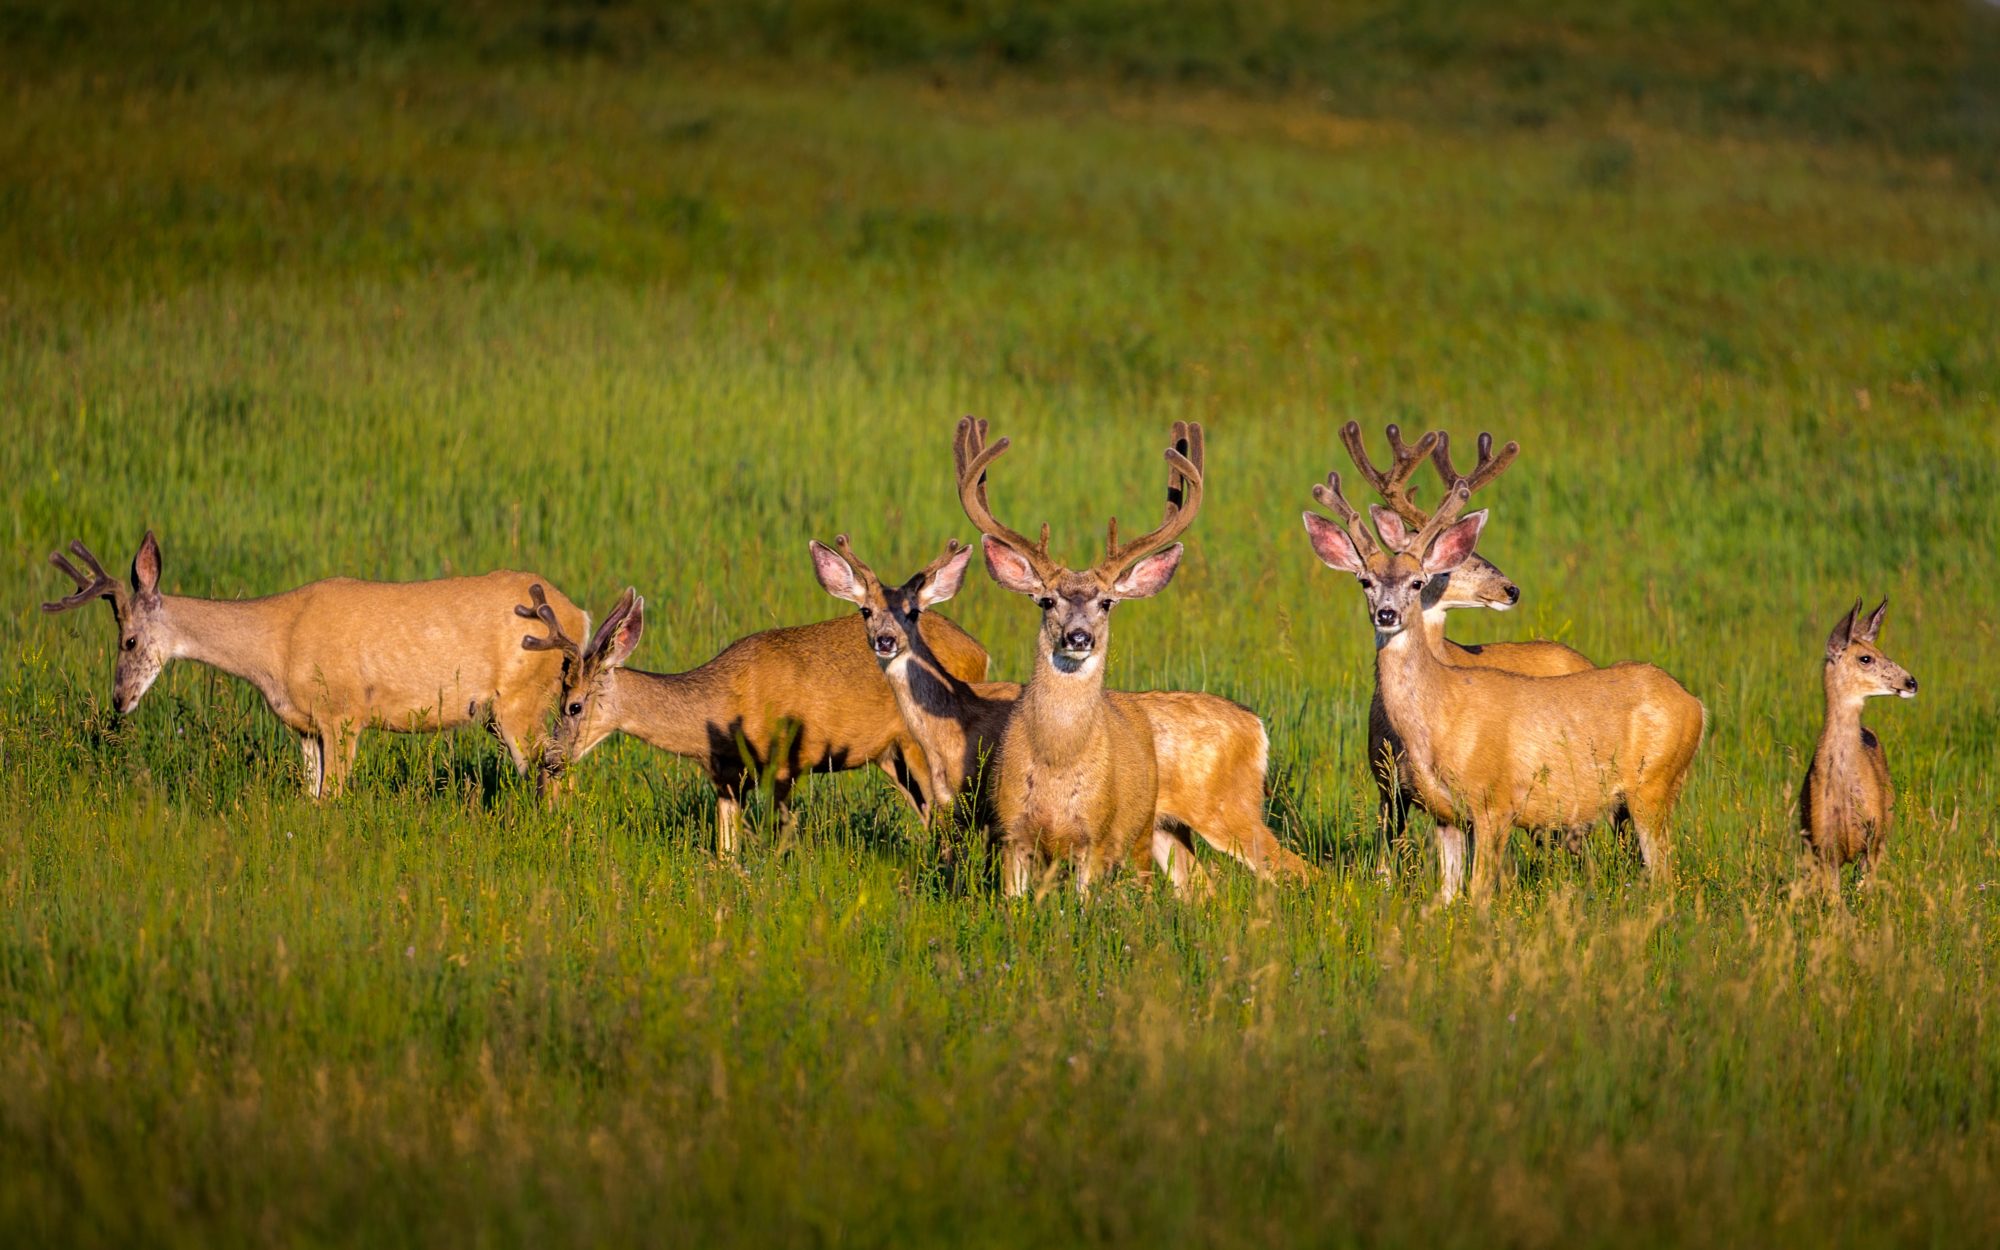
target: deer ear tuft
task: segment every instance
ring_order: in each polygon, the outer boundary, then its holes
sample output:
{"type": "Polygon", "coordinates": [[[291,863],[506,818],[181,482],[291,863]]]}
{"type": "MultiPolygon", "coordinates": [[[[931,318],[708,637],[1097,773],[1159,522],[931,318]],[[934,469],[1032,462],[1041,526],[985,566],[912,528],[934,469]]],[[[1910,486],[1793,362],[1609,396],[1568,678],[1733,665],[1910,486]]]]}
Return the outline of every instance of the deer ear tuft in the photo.
{"type": "Polygon", "coordinates": [[[1828,637],[1826,648],[1826,657],[1829,661],[1838,658],[1853,643],[1857,617],[1863,603],[1858,599],[1853,606],[1837,623],[1828,637]]]}
{"type": "Polygon", "coordinates": [[[1184,545],[1177,542],[1144,558],[1124,573],[1113,586],[1113,595],[1120,599],[1136,599],[1149,597],[1164,589],[1172,579],[1184,553],[1184,545]]]}
{"type": "Polygon", "coordinates": [[[131,573],[131,584],[137,598],[149,607],[159,601],[158,585],[161,573],[161,555],[159,546],[153,532],[148,530],[145,534],[138,552],[134,557],[131,573]]]}
{"type": "Polygon", "coordinates": [[[935,605],[952,599],[960,590],[969,565],[973,549],[965,547],[943,563],[926,578],[918,594],[919,607],[927,610],[935,605]]]}
{"type": "Polygon", "coordinates": [[[1008,544],[990,535],[982,535],[982,550],[989,573],[1003,588],[1025,595],[1035,596],[1044,593],[1045,587],[1030,561],[1008,544]]]}
{"type": "Polygon", "coordinates": [[[832,596],[858,605],[864,602],[865,592],[851,565],[837,552],[814,539],[810,545],[816,576],[821,586],[832,596]]]}
{"type": "Polygon", "coordinates": [[[1430,574],[1446,573],[1456,568],[1472,555],[1489,512],[1482,508],[1453,524],[1433,542],[1423,558],[1423,570],[1430,574]]]}
{"type": "Polygon", "coordinates": [[[1320,560],[1329,567],[1358,576],[1365,574],[1365,563],[1350,537],[1337,523],[1313,511],[1304,511],[1302,515],[1312,548],[1320,560]]]}

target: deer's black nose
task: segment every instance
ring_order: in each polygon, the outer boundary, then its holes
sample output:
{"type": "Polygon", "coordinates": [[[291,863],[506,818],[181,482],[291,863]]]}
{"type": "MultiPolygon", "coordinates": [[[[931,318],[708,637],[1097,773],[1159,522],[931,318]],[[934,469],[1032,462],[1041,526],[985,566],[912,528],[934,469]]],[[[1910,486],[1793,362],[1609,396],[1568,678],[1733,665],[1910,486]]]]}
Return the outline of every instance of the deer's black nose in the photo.
{"type": "Polygon", "coordinates": [[[1913,675],[1906,678],[1905,688],[1914,694],[1918,689],[1918,681],[1913,675]]]}
{"type": "Polygon", "coordinates": [[[1519,587],[1510,583],[1505,586],[1505,593],[1507,600],[1510,605],[1518,604],[1521,593],[1519,587]]]}
{"type": "Polygon", "coordinates": [[[893,657],[899,649],[899,643],[894,635],[882,634],[873,637],[873,648],[878,655],[884,657],[893,657]]]}
{"type": "Polygon", "coordinates": [[[1073,651],[1088,651],[1094,646],[1093,636],[1087,631],[1080,629],[1074,629],[1065,634],[1063,640],[1065,647],[1073,651]]]}
{"type": "Polygon", "coordinates": [[[1385,607],[1377,610],[1374,615],[1375,623],[1381,627],[1392,627],[1398,623],[1399,615],[1395,609],[1385,607]]]}

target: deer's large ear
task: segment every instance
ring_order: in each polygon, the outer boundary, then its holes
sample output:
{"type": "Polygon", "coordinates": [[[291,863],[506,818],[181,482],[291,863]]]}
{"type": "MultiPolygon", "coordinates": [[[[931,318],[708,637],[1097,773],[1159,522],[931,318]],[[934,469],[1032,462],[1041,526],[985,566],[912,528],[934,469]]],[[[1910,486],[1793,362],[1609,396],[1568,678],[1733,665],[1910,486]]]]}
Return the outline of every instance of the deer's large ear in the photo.
{"type": "Polygon", "coordinates": [[[1856,636],[1859,640],[1872,643],[1877,641],[1886,611],[1886,597],[1870,615],[1856,636]]]}
{"type": "Polygon", "coordinates": [[[972,549],[967,547],[960,550],[931,573],[925,580],[918,593],[919,607],[927,610],[937,604],[951,599],[960,590],[969,565],[972,549]]]}
{"type": "Polygon", "coordinates": [[[851,566],[841,555],[814,539],[810,545],[816,576],[821,586],[832,596],[859,605],[865,602],[865,590],[851,566]]]}
{"type": "Polygon", "coordinates": [[[1836,625],[1828,638],[1826,646],[1826,659],[1831,660],[1839,657],[1855,639],[1856,619],[1862,607],[1862,600],[1857,600],[1853,606],[1836,625]]]}
{"type": "Polygon", "coordinates": [[[1311,510],[1302,514],[1311,545],[1316,555],[1329,567],[1358,576],[1365,574],[1365,563],[1348,534],[1335,522],[1311,510]]]}
{"type": "Polygon", "coordinates": [[[987,568],[994,580],[1004,588],[1021,594],[1033,596],[1041,595],[1046,588],[1030,562],[1020,553],[1007,544],[989,535],[983,535],[982,550],[987,568]]]}
{"type": "Polygon", "coordinates": [[[150,607],[159,602],[158,584],[161,573],[161,553],[153,532],[148,530],[133,561],[131,572],[131,584],[136,597],[142,605],[150,607]]]}
{"type": "Polygon", "coordinates": [[[1424,556],[1423,569],[1428,574],[1446,573],[1456,568],[1472,554],[1481,531],[1488,517],[1488,510],[1481,509],[1455,523],[1434,541],[1424,556]]]}
{"type": "Polygon", "coordinates": [[[1374,504],[1369,507],[1369,512],[1384,545],[1397,552],[1406,551],[1411,536],[1401,517],[1391,509],[1379,504],[1374,504]]]}
{"type": "Polygon", "coordinates": [[[1166,587],[1172,579],[1184,552],[1184,545],[1177,542],[1142,559],[1123,574],[1114,584],[1112,592],[1117,599],[1137,599],[1150,597],[1166,587]]]}
{"type": "Polygon", "coordinates": [[[583,654],[583,661],[591,670],[606,670],[622,666],[639,642],[643,629],[643,601],[634,588],[629,587],[593,635],[583,654]]]}

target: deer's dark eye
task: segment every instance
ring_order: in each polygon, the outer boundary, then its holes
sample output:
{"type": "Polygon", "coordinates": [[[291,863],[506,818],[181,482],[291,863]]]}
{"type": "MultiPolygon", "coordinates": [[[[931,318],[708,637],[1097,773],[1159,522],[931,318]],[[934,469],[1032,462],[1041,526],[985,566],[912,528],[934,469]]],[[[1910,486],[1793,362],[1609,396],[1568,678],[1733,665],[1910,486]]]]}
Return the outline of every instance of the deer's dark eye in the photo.
{"type": "Polygon", "coordinates": [[[1041,597],[1036,599],[1037,606],[1045,611],[1052,609],[1055,602],[1052,597],[1041,597]]]}
{"type": "Polygon", "coordinates": [[[1411,589],[1421,591],[1426,584],[1425,579],[1416,579],[1411,584],[1411,589]]]}
{"type": "Polygon", "coordinates": [[[569,704],[567,710],[567,714],[573,717],[580,716],[583,710],[583,705],[580,701],[576,701],[569,704]]]}
{"type": "Polygon", "coordinates": [[[908,609],[906,615],[907,619],[912,622],[917,621],[920,615],[920,609],[908,609]]]}
{"type": "Polygon", "coordinates": [[[1365,591],[1372,591],[1374,584],[1370,578],[1364,577],[1359,579],[1359,586],[1365,591]]]}
{"type": "Polygon", "coordinates": [[[1872,665],[1873,661],[1873,655],[1863,654],[1858,657],[1859,663],[1866,665],[1872,665]]]}
{"type": "Polygon", "coordinates": [[[123,649],[128,652],[136,650],[137,645],[137,641],[136,637],[128,637],[123,642],[123,649]]]}
{"type": "Polygon", "coordinates": [[[1114,606],[1116,601],[1108,598],[1100,602],[1100,608],[1108,613],[1114,606]]]}
{"type": "Polygon", "coordinates": [[[860,608],[860,614],[863,619],[871,619],[873,614],[872,608],[864,606],[860,608]]]}

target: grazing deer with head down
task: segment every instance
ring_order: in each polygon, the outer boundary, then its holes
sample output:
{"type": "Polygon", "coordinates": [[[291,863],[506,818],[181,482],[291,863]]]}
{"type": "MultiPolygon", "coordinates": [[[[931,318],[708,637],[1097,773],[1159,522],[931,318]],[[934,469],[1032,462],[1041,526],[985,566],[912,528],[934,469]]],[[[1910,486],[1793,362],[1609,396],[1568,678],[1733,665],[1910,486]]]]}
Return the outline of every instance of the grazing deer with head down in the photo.
{"type": "MultiPolygon", "coordinates": [[[[254,684],[281,721],[301,737],[307,790],[320,798],[340,792],[351,770],[360,734],[366,727],[417,733],[452,729],[486,712],[519,771],[540,755],[547,716],[559,690],[560,666],[554,657],[521,654],[504,609],[539,579],[532,573],[508,572],[403,584],[331,578],[257,600],[208,600],[160,593],[160,548],[149,530],[133,562],[129,588],[111,579],[81,541],[69,546],[88,574],[56,552],[49,559],[79,586],[76,592],[41,609],[60,613],[102,597],[111,604],[119,637],[112,708],[121,715],[133,711],[168,661],[192,658],[254,684]]],[[[585,615],[559,593],[550,607],[552,617],[581,632],[585,615]]]]}
{"type": "MultiPolygon", "coordinates": [[[[840,534],[833,549],[814,541],[810,546],[818,579],[829,594],[858,605],[871,652],[889,679],[904,717],[931,770],[931,794],[948,797],[972,792],[982,801],[974,821],[990,828],[995,818],[992,788],[980,784],[979,769],[999,752],[1008,723],[1017,709],[1023,687],[1013,682],[963,682],[946,673],[917,628],[924,612],[958,593],[972,552],[953,540],[938,559],[897,587],[886,586],[840,534]]],[[[1280,844],[1262,819],[1268,740],[1262,721],[1247,708],[1218,696],[1196,692],[1109,692],[1139,708],[1152,729],[1157,769],[1155,832],[1173,836],[1186,850],[1190,832],[1262,874],[1306,875],[1306,862],[1280,844]]],[[[1169,869],[1184,888],[1191,861],[1176,857],[1169,869]]]]}
{"type": "MultiPolygon", "coordinates": [[[[1432,515],[1410,496],[1409,480],[1428,457],[1448,489],[1461,478],[1451,459],[1447,434],[1428,432],[1414,446],[1405,443],[1396,424],[1386,426],[1392,461],[1387,471],[1377,469],[1366,451],[1358,422],[1349,421],[1341,430],[1341,438],[1360,475],[1384,501],[1385,507],[1371,505],[1370,512],[1386,546],[1404,551],[1414,535],[1429,523],[1432,515]]],[[[1381,828],[1391,854],[1385,858],[1385,869],[1405,828],[1415,789],[1378,688],[1372,693],[1369,714],[1369,762],[1377,785],[1381,828]]],[[[1446,663],[1463,667],[1484,667],[1536,676],[1555,676],[1595,667],[1587,657],[1560,642],[1535,640],[1465,646],[1444,638],[1442,656],[1446,663]]],[[[1519,602],[1520,589],[1488,559],[1475,552],[1447,575],[1443,588],[1423,608],[1426,629],[1442,638],[1446,612],[1459,607],[1509,611],[1519,602]]],[[[1445,896],[1454,896],[1462,883],[1468,848],[1464,831],[1444,824],[1436,829],[1445,896]]],[[[1478,443],[1478,463],[1466,479],[1469,491],[1476,492],[1503,472],[1520,452],[1512,440],[1495,455],[1491,434],[1481,433],[1478,443]]]]}
{"type": "MultiPolygon", "coordinates": [[[[553,786],[571,765],[613,732],[625,732],[701,765],[718,792],[717,843],[722,855],[738,848],[743,800],[760,778],[770,781],[774,807],[784,827],[790,827],[789,791],[801,775],[879,765],[921,811],[927,806],[929,766],[906,727],[882,672],[862,654],[863,632],[855,616],[763,631],[735,641],[707,663],[689,672],[662,674],[624,668],[643,630],[643,600],[629,587],[586,645],[575,642],[532,588],[533,605],[516,605],[516,613],[542,622],[548,633],[520,638],[520,648],[561,654],[561,711],[553,743],[544,759],[544,775],[553,786]]],[[[983,680],[988,656],[975,640],[945,617],[932,613],[924,622],[925,637],[945,670],[961,681],[983,680]]]]}
{"type": "Polygon", "coordinates": [[[1886,610],[1886,599],[1863,621],[1858,618],[1862,603],[1858,600],[1828,637],[1824,669],[1825,723],[1800,793],[1800,830],[1807,849],[1833,872],[1858,859],[1864,873],[1880,863],[1893,817],[1894,794],[1884,752],[1876,735],[1860,723],[1861,709],[1866,698],[1879,696],[1916,697],[1918,680],[1884,654],[1876,644],[1886,610]]]}
{"type": "Polygon", "coordinates": [[[1157,748],[1151,723],[1130,697],[1103,687],[1111,611],[1118,602],[1154,596],[1170,582],[1184,550],[1177,540],[1198,515],[1203,492],[1203,435],[1200,425],[1177,422],[1166,457],[1170,466],[1168,501],[1160,526],[1124,544],[1112,519],[1103,560],[1085,570],[1071,570],[1048,556],[1048,526],[1035,544],[997,520],[988,508],[984,474],[1010,441],[985,442],[986,422],[965,418],[956,427],[961,506],[980,531],[987,570],[1002,587],[1032,598],[1042,612],[1034,671],[1001,738],[994,819],[1002,844],[1003,887],[1010,894],[1024,894],[1033,882],[1038,858],[1072,861],[1080,892],[1121,862],[1143,856],[1150,839],[1154,859],[1181,887],[1189,879],[1184,848],[1155,825],[1158,779],[1157,748]]]}
{"type": "Polygon", "coordinates": [[[1312,547],[1322,561],[1359,579],[1376,636],[1377,685],[1392,729],[1401,740],[1416,797],[1441,825],[1471,828],[1475,842],[1470,891],[1482,904],[1491,898],[1499,880],[1501,848],[1511,828],[1560,833],[1628,815],[1649,873],[1669,875],[1667,822],[1706,726],[1703,705],[1662,670],[1649,664],[1630,663],[1543,678],[1445,663],[1442,633],[1426,623],[1424,609],[1442,593],[1447,575],[1471,556],[1488,514],[1460,515],[1470,497],[1470,482],[1460,478],[1424,526],[1398,551],[1379,545],[1340,492],[1339,475],[1333,472],[1313,495],[1341,519],[1337,523],[1310,511],[1303,515],[1312,547]]]}

